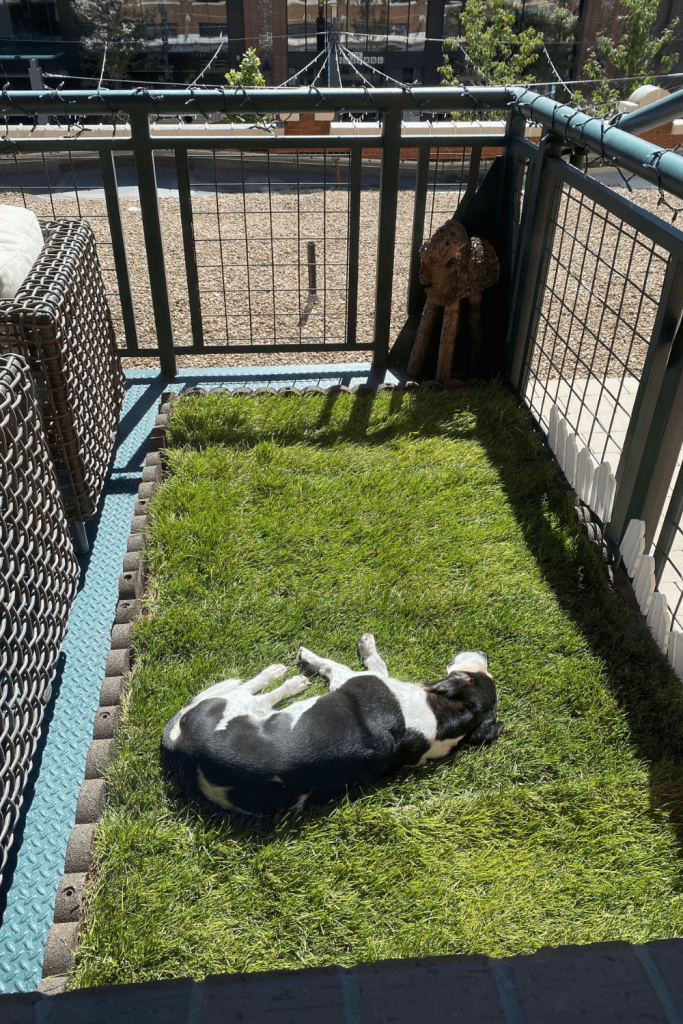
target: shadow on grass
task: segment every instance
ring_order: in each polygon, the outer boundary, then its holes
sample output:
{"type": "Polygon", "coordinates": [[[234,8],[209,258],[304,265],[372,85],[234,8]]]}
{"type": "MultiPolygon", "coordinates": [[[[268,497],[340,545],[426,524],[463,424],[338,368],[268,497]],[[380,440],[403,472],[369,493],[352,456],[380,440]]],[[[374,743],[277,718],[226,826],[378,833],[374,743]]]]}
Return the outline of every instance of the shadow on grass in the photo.
{"type": "MultiPolygon", "coordinates": [[[[171,430],[172,444],[197,448],[218,444],[249,448],[269,439],[281,445],[298,443],[324,447],[341,441],[377,445],[405,437],[445,437],[478,441],[498,473],[501,484],[531,554],[565,614],[577,625],[593,655],[605,666],[605,679],[627,719],[634,752],[649,769],[651,814],[660,821],[665,814],[677,833],[679,848],[683,845],[683,689],[645,628],[627,609],[622,599],[607,587],[603,566],[579,527],[571,496],[561,485],[548,450],[540,448],[524,410],[496,384],[456,393],[392,393],[384,420],[372,419],[376,393],[356,395],[349,408],[346,395],[327,393],[314,424],[298,421],[296,415],[279,417],[270,398],[262,399],[254,415],[253,398],[236,402],[222,395],[206,396],[201,414],[193,399],[177,404],[171,430]],[[567,545],[567,532],[577,540],[575,545],[567,545]]],[[[296,817],[290,814],[273,820],[234,818],[234,831],[267,840],[284,831],[298,831],[308,820],[330,812],[325,808],[296,817]]],[[[188,812],[207,823],[224,819],[210,803],[192,804],[188,812]]],[[[295,403],[306,400],[292,397],[286,400],[295,403]]]]}

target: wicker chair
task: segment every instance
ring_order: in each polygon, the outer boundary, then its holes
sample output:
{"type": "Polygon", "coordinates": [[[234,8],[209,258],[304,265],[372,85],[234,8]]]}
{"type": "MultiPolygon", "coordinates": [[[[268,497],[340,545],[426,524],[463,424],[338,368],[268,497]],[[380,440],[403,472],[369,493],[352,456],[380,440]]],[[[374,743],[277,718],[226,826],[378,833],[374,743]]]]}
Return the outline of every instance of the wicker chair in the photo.
{"type": "Polygon", "coordinates": [[[38,410],[32,396],[32,381],[26,361],[16,355],[0,356],[0,570],[0,756],[0,883],[22,803],[24,791],[40,736],[42,722],[79,577],[79,568],[72,546],[38,410]]]}
{"type": "Polygon", "coordinates": [[[49,449],[57,474],[67,519],[74,525],[77,550],[87,550],[83,522],[95,514],[109,464],[125,392],[125,382],[106,297],[92,229],[86,220],[67,219],[40,222],[46,242],[26,280],[13,299],[0,299],[0,352],[22,353],[29,363],[49,449]]]}

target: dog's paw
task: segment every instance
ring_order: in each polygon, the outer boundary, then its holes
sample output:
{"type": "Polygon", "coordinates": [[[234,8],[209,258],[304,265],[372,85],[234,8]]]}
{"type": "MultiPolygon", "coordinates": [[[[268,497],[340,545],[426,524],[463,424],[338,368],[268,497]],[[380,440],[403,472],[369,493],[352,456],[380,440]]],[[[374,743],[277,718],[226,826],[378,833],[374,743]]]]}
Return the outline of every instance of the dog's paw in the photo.
{"type": "Polygon", "coordinates": [[[357,649],[359,657],[363,660],[376,653],[376,648],[374,636],[372,633],[365,633],[362,637],[358,644],[357,649]]]}
{"type": "Polygon", "coordinates": [[[299,694],[312,685],[311,681],[302,675],[296,675],[287,680],[287,684],[290,690],[290,695],[299,694]]]}
{"type": "Polygon", "coordinates": [[[297,666],[305,671],[317,674],[319,667],[319,659],[309,650],[303,646],[300,646],[297,653],[297,666]]]}
{"type": "Polygon", "coordinates": [[[270,665],[267,670],[273,680],[279,678],[284,675],[289,671],[290,667],[281,663],[270,665]]]}

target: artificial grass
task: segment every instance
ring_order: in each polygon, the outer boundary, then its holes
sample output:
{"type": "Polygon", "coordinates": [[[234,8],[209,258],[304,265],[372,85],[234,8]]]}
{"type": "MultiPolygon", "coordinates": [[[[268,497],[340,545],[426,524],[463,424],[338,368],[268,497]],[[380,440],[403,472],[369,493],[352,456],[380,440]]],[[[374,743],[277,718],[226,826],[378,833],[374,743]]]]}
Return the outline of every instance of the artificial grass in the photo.
{"type": "Polygon", "coordinates": [[[127,692],[117,757],[109,770],[110,803],[97,829],[95,878],[87,896],[86,922],[73,983],[89,985],[221,972],[354,963],[365,960],[466,952],[499,956],[532,951],[542,945],[617,939],[639,942],[683,933],[680,824],[683,703],[680,686],[651,640],[607,586],[599,564],[522,413],[511,399],[492,386],[458,393],[187,398],[176,403],[171,422],[170,477],[155,497],[148,550],[151,573],[147,615],[135,631],[138,660],[127,692]],[[356,643],[364,631],[372,631],[393,675],[420,681],[438,678],[455,649],[484,649],[498,687],[505,733],[490,749],[462,749],[452,758],[400,773],[382,786],[319,811],[261,823],[223,816],[206,803],[183,804],[160,773],[159,742],[165,721],[196,692],[226,676],[250,677],[271,662],[293,663],[299,643],[354,666],[356,643]]]}

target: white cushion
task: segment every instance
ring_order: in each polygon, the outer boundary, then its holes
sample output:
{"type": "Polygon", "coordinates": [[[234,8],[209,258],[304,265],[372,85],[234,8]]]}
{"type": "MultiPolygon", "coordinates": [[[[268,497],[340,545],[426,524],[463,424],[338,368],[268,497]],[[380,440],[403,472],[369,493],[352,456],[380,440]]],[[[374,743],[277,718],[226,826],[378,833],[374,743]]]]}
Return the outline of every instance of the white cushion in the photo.
{"type": "Polygon", "coordinates": [[[30,271],[44,244],[42,233],[35,213],[25,208],[6,205],[0,205],[0,298],[13,298],[30,271]]]}

